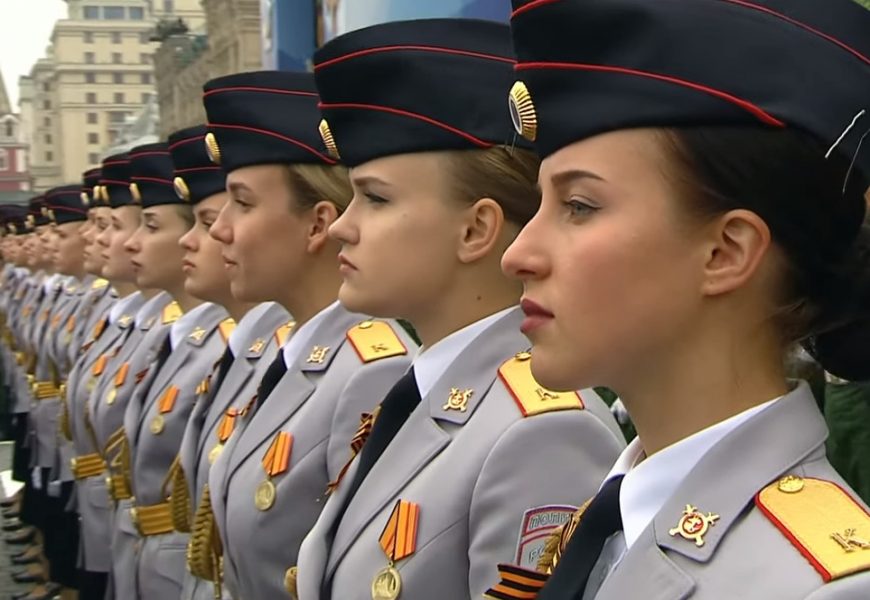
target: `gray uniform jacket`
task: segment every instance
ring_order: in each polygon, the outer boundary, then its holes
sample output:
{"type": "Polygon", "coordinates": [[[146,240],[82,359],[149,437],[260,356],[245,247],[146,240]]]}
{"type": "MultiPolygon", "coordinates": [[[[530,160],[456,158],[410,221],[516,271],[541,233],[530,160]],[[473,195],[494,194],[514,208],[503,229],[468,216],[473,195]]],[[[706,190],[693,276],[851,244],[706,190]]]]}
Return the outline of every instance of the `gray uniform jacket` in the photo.
{"type": "Polygon", "coordinates": [[[417,600],[478,599],[497,579],[496,563],[529,561],[539,547],[534,538],[543,531],[527,524],[568,518],[573,504],[597,490],[625,443],[604,402],[591,389],[580,392],[584,410],[574,396],[575,409],[545,412],[524,417],[519,405],[524,401],[537,403],[539,386],[509,386],[499,374],[501,366],[530,345],[519,329],[523,315],[519,308],[506,312],[456,355],[368,473],[344,513],[330,545],[329,535],[360,460],[354,463],[301,547],[298,566],[298,597],[302,600],[370,600],[374,576],[388,565],[388,558],[378,542],[399,499],[419,505],[415,552],[394,565],[402,577],[402,598],[417,600]],[[472,390],[465,412],[447,404],[453,390],[472,390]]]}
{"type": "Polygon", "coordinates": [[[607,555],[619,556],[612,546],[625,548],[621,533],[610,539],[591,574],[584,599],[609,600],[675,600],[690,599],[865,600],[870,597],[870,516],[866,507],[825,458],[825,441],[829,433],[808,386],[802,382],[795,390],[737,427],[705,454],[609,576],[597,587],[610,566],[607,555]],[[864,571],[825,583],[822,575],[788,538],[805,539],[808,547],[835,562],[844,559],[863,562],[864,571]],[[705,513],[710,512],[720,516],[703,537],[704,545],[671,534],[688,503],[705,513]],[[772,484],[768,501],[787,506],[802,505],[796,512],[799,525],[782,530],[756,505],[755,496],[772,484]],[[779,490],[777,482],[789,474],[808,481],[812,478],[834,483],[842,488],[838,495],[817,495],[808,487],[791,495],[779,490]],[[857,504],[849,514],[838,514],[838,505],[844,494],[857,504]],[[852,547],[842,547],[833,537],[835,533],[848,537],[846,529],[855,529],[852,547]],[[821,530],[823,535],[814,537],[811,529],[821,530]],[[863,518],[854,516],[864,510],[863,518]]]}
{"type": "MultiPolygon", "coordinates": [[[[134,393],[125,416],[125,428],[131,449],[132,471],[132,489],[137,507],[158,505],[167,501],[170,489],[167,478],[177,455],[186,424],[194,404],[198,388],[225,349],[226,341],[218,325],[228,317],[225,308],[209,303],[196,314],[192,329],[181,331],[184,335],[173,348],[168,358],[159,370],[153,367],[134,393]],[[179,391],[169,412],[161,412],[162,400],[173,385],[179,391]],[[154,428],[157,422],[161,423],[160,428],[154,428]]],[[[179,597],[185,569],[186,534],[168,533],[143,537],[137,565],[138,595],[143,600],[162,600],[179,597]]],[[[188,325],[180,320],[174,325],[188,325]]]]}
{"type": "Polygon", "coordinates": [[[233,436],[211,470],[209,478],[214,516],[223,541],[225,585],[233,597],[247,600],[285,598],[284,573],[296,563],[299,546],[323,508],[327,486],[335,479],[350,457],[349,443],[359,425],[361,412],[370,412],[408,368],[416,346],[397,322],[387,322],[405,350],[402,354],[365,363],[347,337],[348,331],[367,318],[335,305],[311,333],[310,342],[244,428],[233,436]],[[259,510],[255,504],[256,491],[266,478],[262,462],[269,447],[282,431],[293,436],[287,471],[272,477],[276,490],[274,505],[267,510],[259,510]],[[316,348],[329,348],[325,356],[316,358],[316,348]]]}
{"type": "MultiPolygon", "coordinates": [[[[61,480],[68,481],[74,477],[70,469],[69,450],[76,457],[101,453],[102,449],[98,446],[90,417],[90,405],[94,398],[92,393],[101,379],[111,377],[106,368],[109,359],[120,346],[125,336],[132,327],[134,316],[144,300],[137,291],[133,296],[120,300],[126,304],[116,320],[111,319],[98,339],[84,351],[68,377],[66,398],[72,443],[61,448],[60,457],[61,480]]],[[[108,530],[109,520],[104,472],[99,475],[78,480],[76,487],[76,509],[79,513],[82,524],[79,561],[85,570],[96,572],[108,572],[111,563],[110,559],[108,530]]]]}
{"type": "MultiPolygon", "coordinates": [[[[187,425],[179,454],[179,460],[189,486],[188,492],[191,500],[191,509],[195,510],[199,505],[204,487],[208,484],[208,476],[212,462],[210,456],[219,443],[217,432],[222,419],[228,409],[243,410],[256,393],[256,388],[279,349],[277,329],[288,324],[291,315],[282,307],[274,302],[256,307],[243,317],[230,339],[230,345],[239,349],[219,388],[212,388],[197,401],[187,425]],[[251,328],[241,331],[247,319],[256,319],[251,328]]],[[[214,584],[186,572],[182,595],[183,600],[195,598],[203,600],[214,600],[214,584]]],[[[210,378],[214,386],[216,372],[210,378]]]]}

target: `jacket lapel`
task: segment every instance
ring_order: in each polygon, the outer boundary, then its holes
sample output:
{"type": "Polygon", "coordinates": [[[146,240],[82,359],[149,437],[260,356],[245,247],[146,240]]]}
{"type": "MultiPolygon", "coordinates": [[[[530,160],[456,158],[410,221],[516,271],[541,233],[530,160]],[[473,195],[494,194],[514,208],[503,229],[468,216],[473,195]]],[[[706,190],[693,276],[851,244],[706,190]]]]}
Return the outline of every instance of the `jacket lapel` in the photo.
{"type": "Polygon", "coordinates": [[[197,442],[197,455],[202,454],[214,439],[211,433],[229,407],[237,400],[242,403],[246,403],[248,399],[237,398],[238,391],[247,383],[254,371],[253,360],[241,357],[234,360],[220,387],[216,392],[210,403],[202,403],[208,404],[207,413],[204,418],[197,442]]]}

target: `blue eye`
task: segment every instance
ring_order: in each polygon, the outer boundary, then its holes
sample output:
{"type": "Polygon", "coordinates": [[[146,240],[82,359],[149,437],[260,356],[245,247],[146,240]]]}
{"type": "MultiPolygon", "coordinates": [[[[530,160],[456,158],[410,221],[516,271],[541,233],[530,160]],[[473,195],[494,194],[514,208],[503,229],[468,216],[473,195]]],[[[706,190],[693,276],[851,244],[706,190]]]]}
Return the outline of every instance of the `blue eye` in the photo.
{"type": "Polygon", "coordinates": [[[365,197],[373,204],[384,204],[389,201],[382,197],[375,194],[369,193],[364,193],[365,197]]]}
{"type": "Polygon", "coordinates": [[[564,202],[569,215],[572,218],[587,217],[599,210],[599,207],[592,205],[587,201],[581,200],[576,197],[572,197],[572,198],[564,202]]]}

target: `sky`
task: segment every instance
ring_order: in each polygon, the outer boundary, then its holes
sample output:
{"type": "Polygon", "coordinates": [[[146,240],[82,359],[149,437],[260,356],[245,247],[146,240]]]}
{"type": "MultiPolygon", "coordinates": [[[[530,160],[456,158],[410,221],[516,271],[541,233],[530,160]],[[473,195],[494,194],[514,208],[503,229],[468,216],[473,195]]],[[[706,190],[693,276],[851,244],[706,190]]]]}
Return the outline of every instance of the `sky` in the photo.
{"type": "Polygon", "coordinates": [[[17,110],[18,96],[18,78],[29,73],[34,63],[44,55],[55,20],[66,18],[66,2],[62,0],[0,0],[0,57],[0,67],[13,110],[17,110]]]}

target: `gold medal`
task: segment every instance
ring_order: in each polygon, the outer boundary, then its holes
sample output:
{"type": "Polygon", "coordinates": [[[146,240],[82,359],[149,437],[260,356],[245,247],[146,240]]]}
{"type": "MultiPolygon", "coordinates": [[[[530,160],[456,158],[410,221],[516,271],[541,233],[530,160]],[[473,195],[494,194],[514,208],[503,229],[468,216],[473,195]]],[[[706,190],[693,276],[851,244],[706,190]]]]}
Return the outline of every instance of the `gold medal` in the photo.
{"type": "Polygon", "coordinates": [[[155,416],[150,425],[150,432],[154,435],[158,435],[162,433],[165,426],[165,421],[162,413],[155,416]]]}
{"type": "Polygon", "coordinates": [[[116,400],[117,390],[116,388],[112,388],[108,393],[106,399],[106,404],[110,406],[114,404],[115,400],[116,400]]]}
{"type": "Polygon", "coordinates": [[[211,450],[208,455],[208,460],[210,465],[213,465],[214,463],[220,455],[223,450],[223,444],[216,444],[211,450]]]}
{"type": "Polygon", "coordinates": [[[371,594],[372,600],[395,600],[400,596],[402,584],[401,576],[397,570],[392,566],[388,566],[377,572],[372,582],[371,589],[371,594]]]}
{"type": "Polygon", "coordinates": [[[259,511],[267,511],[274,505],[276,498],[276,488],[271,480],[264,480],[257,488],[255,495],[255,505],[259,511]]]}

